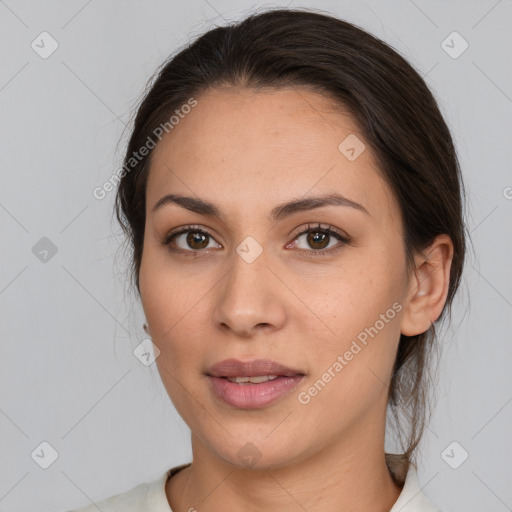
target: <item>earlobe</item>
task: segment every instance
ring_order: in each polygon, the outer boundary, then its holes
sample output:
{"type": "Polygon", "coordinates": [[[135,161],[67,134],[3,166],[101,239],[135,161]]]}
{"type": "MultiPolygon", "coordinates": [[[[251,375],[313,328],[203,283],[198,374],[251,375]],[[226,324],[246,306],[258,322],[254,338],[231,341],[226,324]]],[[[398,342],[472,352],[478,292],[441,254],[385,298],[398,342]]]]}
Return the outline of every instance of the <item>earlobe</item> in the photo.
{"type": "Polygon", "coordinates": [[[453,258],[453,243],[448,235],[444,234],[438,236],[432,244],[424,251],[415,255],[415,268],[409,280],[408,294],[405,300],[405,304],[401,327],[401,333],[407,336],[412,336],[420,334],[428,330],[441,314],[445,304],[449,288],[451,263],[453,258]]]}

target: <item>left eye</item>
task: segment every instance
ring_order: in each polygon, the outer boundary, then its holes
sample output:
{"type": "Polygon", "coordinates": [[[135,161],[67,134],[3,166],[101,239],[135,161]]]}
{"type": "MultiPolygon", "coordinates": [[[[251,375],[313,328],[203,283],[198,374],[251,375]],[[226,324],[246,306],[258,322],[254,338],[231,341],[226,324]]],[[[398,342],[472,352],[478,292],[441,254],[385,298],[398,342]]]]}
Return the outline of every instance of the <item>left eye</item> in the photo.
{"type": "Polygon", "coordinates": [[[305,241],[307,245],[316,250],[312,251],[306,247],[298,247],[302,250],[308,251],[316,255],[328,252],[334,247],[334,251],[344,244],[351,242],[348,238],[333,230],[330,227],[326,228],[322,228],[321,226],[313,227],[308,226],[308,229],[299,233],[294,240],[298,240],[302,237],[305,237],[305,241]],[[335,242],[334,238],[341,243],[329,245],[329,242],[335,242]]]}

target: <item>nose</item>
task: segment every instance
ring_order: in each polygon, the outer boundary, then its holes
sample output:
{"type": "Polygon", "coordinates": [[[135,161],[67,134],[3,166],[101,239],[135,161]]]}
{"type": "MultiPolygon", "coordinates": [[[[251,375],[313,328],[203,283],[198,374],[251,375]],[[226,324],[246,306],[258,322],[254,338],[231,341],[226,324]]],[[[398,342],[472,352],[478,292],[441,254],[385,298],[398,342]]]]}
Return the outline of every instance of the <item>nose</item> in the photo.
{"type": "Polygon", "coordinates": [[[245,261],[238,253],[234,252],[232,260],[232,266],[223,280],[223,285],[217,287],[216,305],[214,315],[214,319],[221,329],[229,330],[241,337],[251,337],[261,329],[268,333],[281,329],[286,319],[286,288],[274,274],[277,269],[271,269],[264,252],[252,262],[245,261]]]}

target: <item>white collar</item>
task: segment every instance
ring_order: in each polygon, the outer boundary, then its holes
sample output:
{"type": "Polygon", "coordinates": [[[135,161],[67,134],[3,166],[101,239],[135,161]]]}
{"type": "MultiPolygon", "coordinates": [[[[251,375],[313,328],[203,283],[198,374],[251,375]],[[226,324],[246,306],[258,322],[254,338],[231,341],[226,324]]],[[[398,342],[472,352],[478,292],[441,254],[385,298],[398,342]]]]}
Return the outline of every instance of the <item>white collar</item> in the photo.
{"type": "Polygon", "coordinates": [[[390,512],[441,512],[427,497],[423,492],[420,486],[416,468],[411,462],[410,464],[402,491],[390,512]]]}
{"type": "MultiPolygon", "coordinates": [[[[423,492],[420,486],[416,468],[412,463],[410,463],[402,491],[390,512],[442,512],[427,497],[423,492]]],[[[149,485],[145,505],[152,505],[152,512],[172,512],[167,501],[165,490],[165,484],[172,470],[176,470],[191,465],[188,463],[175,467],[171,470],[166,471],[161,477],[149,485]]]]}

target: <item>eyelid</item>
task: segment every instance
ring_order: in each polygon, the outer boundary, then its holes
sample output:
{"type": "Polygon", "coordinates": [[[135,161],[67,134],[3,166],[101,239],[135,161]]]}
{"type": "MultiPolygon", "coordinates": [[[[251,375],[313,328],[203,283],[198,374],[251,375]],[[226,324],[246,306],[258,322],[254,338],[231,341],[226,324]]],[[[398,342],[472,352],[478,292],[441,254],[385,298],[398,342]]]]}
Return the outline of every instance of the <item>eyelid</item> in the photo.
{"type": "Polygon", "coordinates": [[[308,224],[305,229],[303,225],[293,232],[293,240],[285,246],[288,247],[293,244],[294,244],[298,237],[308,234],[308,233],[317,231],[327,233],[329,236],[337,239],[339,243],[332,247],[328,248],[315,250],[313,249],[298,249],[299,254],[308,258],[315,257],[319,257],[324,255],[331,256],[343,248],[343,247],[352,243],[352,238],[346,233],[328,224],[316,223],[312,223],[315,225],[308,224]]]}
{"type": "MultiPolygon", "coordinates": [[[[164,235],[162,242],[163,245],[169,245],[172,238],[188,232],[198,232],[207,235],[214,240],[220,245],[221,245],[215,238],[209,230],[209,228],[205,228],[199,225],[192,225],[188,224],[174,229],[164,235]]],[[[204,251],[194,251],[190,250],[186,251],[180,249],[176,252],[182,251],[183,252],[193,252],[198,253],[204,251]]]]}
{"type": "MultiPolygon", "coordinates": [[[[316,222],[314,223],[307,223],[307,228],[303,225],[296,229],[292,231],[291,235],[295,241],[298,236],[306,233],[310,231],[314,231],[316,229],[320,231],[332,232],[337,235],[342,239],[348,242],[351,238],[348,234],[336,228],[329,224],[325,224],[316,222]]],[[[314,252],[319,252],[318,250],[314,252]]]]}

